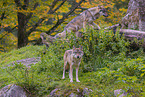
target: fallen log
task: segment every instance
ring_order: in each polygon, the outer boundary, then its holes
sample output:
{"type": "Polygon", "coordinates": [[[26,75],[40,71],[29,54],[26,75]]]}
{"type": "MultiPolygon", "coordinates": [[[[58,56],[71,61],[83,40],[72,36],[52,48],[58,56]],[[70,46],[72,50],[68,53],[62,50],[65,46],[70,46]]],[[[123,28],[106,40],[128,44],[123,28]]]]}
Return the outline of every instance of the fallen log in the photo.
{"type": "Polygon", "coordinates": [[[145,32],[143,31],[136,30],[126,29],[120,29],[119,34],[124,35],[126,39],[130,40],[133,44],[130,45],[135,45],[132,47],[143,47],[145,50],[145,32]],[[136,41],[135,42],[135,40],[136,40],[136,41]]]}
{"type": "Polygon", "coordinates": [[[45,33],[41,33],[40,36],[42,40],[42,43],[46,45],[46,47],[50,47],[48,46],[53,43],[56,39],[53,37],[45,33]]]}
{"type": "MultiPolygon", "coordinates": [[[[131,46],[136,48],[143,47],[145,50],[145,31],[134,30],[130,29],[120,29],[119,34],[124,35],[126,39],[130,41],[131,43],[130,47],[131,46]]],[[[117,24],[116,24],[105,28],[104,27],[105,30],[109,29],[110,31],[112,29],[115,35],[117,27],[121,25],[117,24]]]]}
{"type": "Polygon", "coordinates": [[[133,39],[134,38],[136,38],[137,40],[141,40],[145,38],[145,32],[143,31],[134,30],[128,29],[120,29],[119,33],[121,34],[125,34],[123,35],[127,38],[133,39]]]}
{"type": "Polygon", "coordinates": [[[118,27],[119,25],[120,24],[116,24],[105,28],[103,29],[113,29],[118,27]]]}
{"type": "MultiPolygon", "coordinates": [[[[137,40],[141,40],[145,38],[145,32],[143,31],[136,30],[126,29],[120,29],[119,34],[124,34],[125,37],[130,39],[137,38],[137,40]]],[[[105,30],[108,29],[110,30],[113,29],[115,35],[116,31],[116,29],[119,25],[120,24],[116,24],[105,28],[104,27],[105,30]]]]}
{"type": "Polygon", "coordinates": [[[132,34],[136,34],[145,35],[145,31],[134,30],[128,29],[120,29],[120,33],[132,34]]]}
{"type": "Polygon", "coordinates": [[[106,30],[107,29],[111,30],[112,28],[114,35],[116,32],[117,27],[121,24],[117,24],[104,28],[106,30]]]}

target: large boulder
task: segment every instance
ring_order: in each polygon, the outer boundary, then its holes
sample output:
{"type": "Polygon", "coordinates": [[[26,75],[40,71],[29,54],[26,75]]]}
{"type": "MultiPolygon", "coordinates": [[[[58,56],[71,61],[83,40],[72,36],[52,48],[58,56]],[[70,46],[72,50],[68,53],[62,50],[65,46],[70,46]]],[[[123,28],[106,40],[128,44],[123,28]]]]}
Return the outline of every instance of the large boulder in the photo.
{"type": "Polygon", "coordinates": [[[0,90],[0,97],[27,97],[27,94],[23,88],[14,84],[10,84],[12,85],[8,85],[4,87],[0,90]]]}
{"type": "Polygon", "coordinates": [[[18,60],[15,62],[13,62],[13,66],[15,63],[21,64],[20,63],[24,65],[29,68],[32,67],[29,65],[34,64],[35,64],[39,62],[40,60],[41,62],[41,57],[36,57],[38,58],[29,58],[18,60]]]}
{"type": "Polygon", "coordinates": [[[125,91],[121,89],[116,89],[118,90],[114,90],[114,93],[115,97],[126,97],[127,96],[127,92],[125,92],[125,91]]]}
{"type": "Polygon", "coordinates": [[[123,18],[120,24],[121,24],[121,28],[124,29],[132,29],[136,30],[139,29],[141,31],[145,31],[145,6],[144,8],[145,3],[144,0],[130,0],[129,4],[128,5],[128,9],[125,17],[123,17],[123,18]]]}

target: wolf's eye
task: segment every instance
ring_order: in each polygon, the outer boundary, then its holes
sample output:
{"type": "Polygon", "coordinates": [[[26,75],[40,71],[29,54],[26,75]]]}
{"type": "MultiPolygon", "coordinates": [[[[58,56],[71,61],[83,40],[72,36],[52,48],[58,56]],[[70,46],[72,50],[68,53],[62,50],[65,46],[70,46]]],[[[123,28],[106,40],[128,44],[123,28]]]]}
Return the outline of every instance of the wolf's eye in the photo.
{"type": "Polygon", "coordinates": [[[73,52],[75,54],[78,52],[73,52]]]}
{"type": "Polygon", "coordinates": [[[103,10],[100,10],[101,13],[103,10]]]}

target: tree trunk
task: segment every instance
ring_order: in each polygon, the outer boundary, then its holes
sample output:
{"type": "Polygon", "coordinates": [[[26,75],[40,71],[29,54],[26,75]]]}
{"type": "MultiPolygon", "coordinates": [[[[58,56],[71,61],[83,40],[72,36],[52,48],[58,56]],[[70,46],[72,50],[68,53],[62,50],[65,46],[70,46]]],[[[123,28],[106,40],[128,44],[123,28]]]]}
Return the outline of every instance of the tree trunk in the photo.
{"type": "Polygon", "coordinates": [[[17,13],[18,19],[18,48],[20,48],[27,45],[28,43],[28,35],[26,33],[26,15],[20,12],[17,13]]]}
{"type": "MultiPolygon", "coordinates": [[[[23,0],[25,1],[19,0],[14,0],[18,8],[17,16],[18,18],[18,36],[17,34],[18,38],[18,48],[20,48],[27,45],[28,43],[28,37],[31,33],[32,32],[27,33],[29,32],[26,32],[27,27],[27,23],[28,23],[33,14],[32,12],[26,13],[28,14],[23,13],[23,9],[25,13],[25,10],[26,12],[29,5],[29,1],[31,0],[23,0]],[[20,11],[22,12],[19,12],[20,11]]],[[[38,6],[38,2],[36,2],[33,7],[32,11],[36,9],[35,8],[38,6]]]]}

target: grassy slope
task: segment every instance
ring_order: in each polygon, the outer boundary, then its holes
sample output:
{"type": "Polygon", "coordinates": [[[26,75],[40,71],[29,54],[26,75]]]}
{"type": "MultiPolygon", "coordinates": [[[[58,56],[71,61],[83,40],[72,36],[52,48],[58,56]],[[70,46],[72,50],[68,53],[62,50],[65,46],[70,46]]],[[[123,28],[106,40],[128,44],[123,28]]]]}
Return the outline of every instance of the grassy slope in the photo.
{"type": "MultiPolygon", "coordinates": [[[[34,57],[42,57],[41,60],[42,62],[32,66],[29,70],[24,66],[20,64],[15,66],[10,67],[6,69],[1,68],[0,71],[0,88],[4,87],[6,85],[13,83],[17,84],[23,87],[25,86],[29,91],[31,94],[35,94],[40,97],[47,96],[53,89],[58,88],[61,93],[59,94],[64,94],[67,96],[73,92],[77,92],[77,88],[81,91],[85,88],[89,88],[94,92],[90,93],[90,96],[102,97],[101,96],[109,97],[113,97],[113,91],[116,89],[122,89],[130,92],[130,95],[142,96],[145,95],[145,90],[144,92],[145,86],[144,73],[143,73],[145,69],[145,54],[139,55],[138,54],[143,51],[140,51],[134,52],[132,56],[137,55],[136,57],[127,57],[123,56],[124,52],[117,54],[119,55],[114,55],[110,54],[111,52],[112,51],[107,51],[102,54],[104,55],[98,53],[98,54],[94,59],[89,62],[82,61],[82,63],[80,67],[79,75],[80,83],[75,82],[75,71],[74,74],[74,82],[72,83],[69,82],[68,74],[67,72],[66,77],[63,81],[62,79],[63,61],[62,59],[64,52],[67,47],[63,47],[63,49],[57,48],[61,46],[57,45],[59,46],[50,46],[45,55],[42,54],[43,48],[45,47],[41,46],[30,46],[26,47],[6,53],[1,54],[0,57],[1,61],[0,62],[1,67],[5,66],[10,63],[17,60],[34,57]]],[[[85,49],[84,47],[84,51],[86,52],[85,49]]]]}
{"type": "Polygon", "coordinates": [[[0,64],[2,66],[12,63],[14,61],[23,59],[28,58],[36,57],[40,57],[40,52],[41,54],[40,50],[41,52],[43,48],[42,46],[28,46],[21,48],[17,50],[13,50],[9,52],[5,53],[1,53],[0,56],[0,61],[1,59],[0,64]]]}
{"type": "Polygon", "coordinates": [[[21,60],[22,59],[36,57],[40,57],[41,54],[40,53],[42,52],[43,48],[43,46],[27,46],[22,48],[21,48],[17,50],[13,50],[9,52],[5,53],[1,53],[0,56],[0,68],[1,66],[0,71],[0,87],[1,89],[4,85],[5,87],[5,84],[11,84],[11,80],[12,82],[11,78],[12,76],[5,71],[7,70],[3,68],[8,66],[7,65],[12,63],[13,62],[17,60],[21,60]]]}

